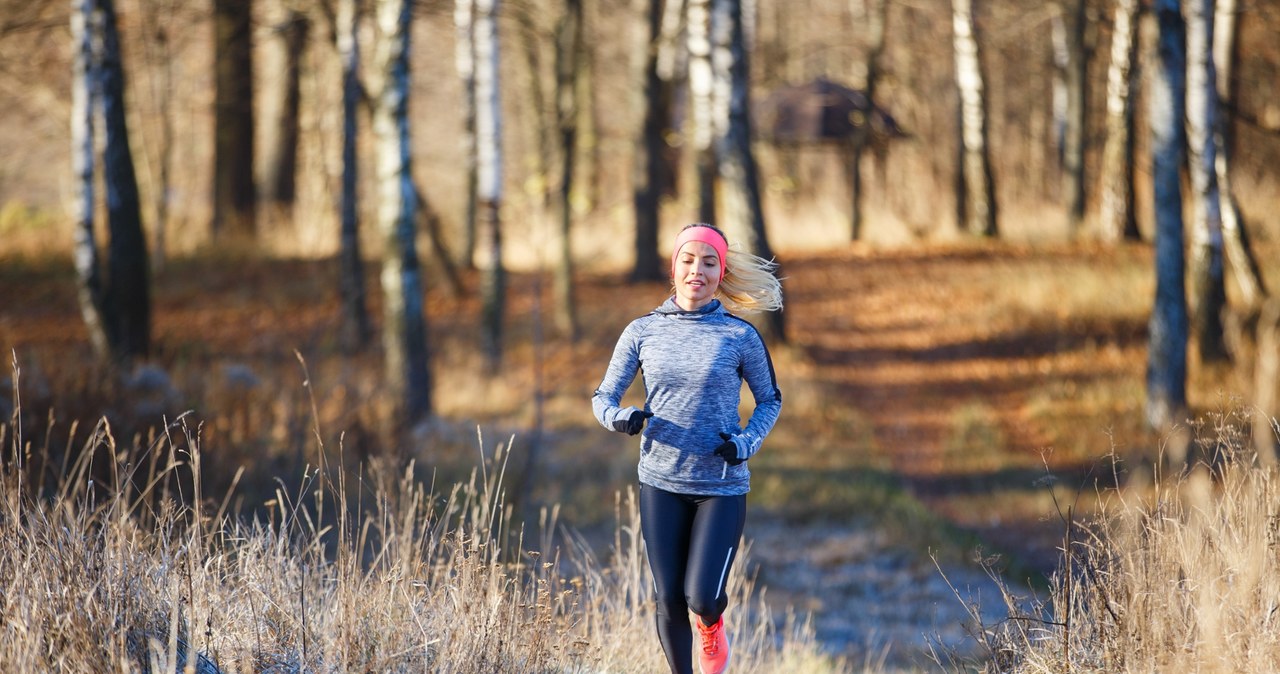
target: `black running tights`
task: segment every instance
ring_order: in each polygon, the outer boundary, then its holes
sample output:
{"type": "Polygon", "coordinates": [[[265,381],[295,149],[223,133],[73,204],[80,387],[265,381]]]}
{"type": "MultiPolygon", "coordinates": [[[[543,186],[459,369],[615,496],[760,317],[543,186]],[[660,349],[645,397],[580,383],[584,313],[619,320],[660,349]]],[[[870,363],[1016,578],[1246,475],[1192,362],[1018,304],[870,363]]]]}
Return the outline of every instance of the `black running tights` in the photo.
{"type": "Polygon", "coordinates": [[[642,483],[640,494],[641,527],[656,591],[657,607],[657,631],[673,674],[693,674],[692,656],[693,636],[688,614],[690,609],[708,624],[713,624],[727,607],[726,584],[729,571],[735,558],[745,523],[746,495],[720,496],[696,496],[672,493],[642,483]]]}

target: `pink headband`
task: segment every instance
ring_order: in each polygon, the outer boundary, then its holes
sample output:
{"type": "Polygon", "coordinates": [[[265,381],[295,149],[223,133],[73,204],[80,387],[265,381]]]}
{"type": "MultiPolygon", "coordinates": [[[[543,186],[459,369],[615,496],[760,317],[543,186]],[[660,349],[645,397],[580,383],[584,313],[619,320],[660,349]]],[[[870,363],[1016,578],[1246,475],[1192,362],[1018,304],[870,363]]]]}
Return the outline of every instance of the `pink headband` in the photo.
{"type": "Polygon", "coordinates": [[[685,244],[695,241],[705,243],[711,246],[716,252],[720,262],[720,280],[723,279],[726,269],[726,260],[728,248],[727,242],[721,234],[712,228],[704,226],[694,226],[683,229],[677,237],[671,259],[671,274],[674,279],[675,273],[676,259],[685,244]]]}

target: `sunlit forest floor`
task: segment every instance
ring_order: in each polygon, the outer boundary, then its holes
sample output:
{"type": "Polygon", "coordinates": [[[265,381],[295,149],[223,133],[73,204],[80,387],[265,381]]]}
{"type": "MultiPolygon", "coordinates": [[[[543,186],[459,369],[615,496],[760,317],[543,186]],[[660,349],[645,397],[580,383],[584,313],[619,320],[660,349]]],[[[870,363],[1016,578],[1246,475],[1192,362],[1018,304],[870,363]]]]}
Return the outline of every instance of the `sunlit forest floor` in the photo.
{"type": "MultiPolygon", "coordinates": [[[[1010,579],[1040,587],[1055,566],[1067,516],[1088,516],[1099,488],[1144,472],[1176,438],[1149,433],[1143,421],[1146,324],[1155,282],[1149,246],[957,244],[885,251],[859,247],[783,258],[789,341],[771,347],[785,401],[782,419],[754,464],[748,528],[760,581],[775,599],[814,613],[819,636],[847,655],[894,649],[893,659],[915,655],[922,645],[902,643],[924,632],[958,630],[960,599],[921,592],[921,582],[945,588],[934,563],[979,583],[974,556],[987,557],[1010,579]]],[[[246,468],[231,498],[244,511],[261,508],[279,484],[315,462],[320,445],[356,471],[364,460],[412,460],[424,480],[461,478],[477,462],[478,450],[515,437],[509,484],[519,508],[532,517],[540,506],[559,505],[561,521],[592,536],[612,526],[614,496],[634,481],[634,439],[604,432],[591,417],[589,399],[624,324],[663,301],[664,284],[627,284],[622,273],[580,276],[574,290],[581,336],[572,342],[555,331],[550,279],[525,272],[511,276],[504,365],[498,376],[486,376],[477,347],[477,277],[468,275],[460,297],[433,280],[427,307],[437,418],[396,440],[387,433],[377,345],[353,356],[340,347],[336,264],[331,261],[270,259],[226,253],[171,260],[153,279],[154,368],[120,380],[92,363],[78,309],[69,259],[6,259],[0,265],[0,348],[13,359],[27,441],[72,451],[75,427],[107,414],[118,432],[142,434],[189,409],[200,423],[208,494],[227,494],[238,466],[246,468]]],[[[1248,395],[1244,378],[1230,368],[1192,365],[1190,395],[1194,413],[1229,408],[1248,395]]],[[[377,322],[379,300],[372,292],[369,309],[377,322]]]]}

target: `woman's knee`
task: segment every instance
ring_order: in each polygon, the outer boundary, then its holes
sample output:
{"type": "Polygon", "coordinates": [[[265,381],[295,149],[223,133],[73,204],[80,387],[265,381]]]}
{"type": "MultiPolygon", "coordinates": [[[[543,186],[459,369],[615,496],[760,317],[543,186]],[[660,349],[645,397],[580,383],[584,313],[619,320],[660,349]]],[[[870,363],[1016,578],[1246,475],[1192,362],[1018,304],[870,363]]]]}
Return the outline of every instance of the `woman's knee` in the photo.
{"type": "Polygon", "coordinates": [[[689,610],[700,616],[714,617],[722,613],[728,600],[722,594],[718,592],[714,594],[708,593],[697,593],[687,596],[685,600],[689,610]]]}

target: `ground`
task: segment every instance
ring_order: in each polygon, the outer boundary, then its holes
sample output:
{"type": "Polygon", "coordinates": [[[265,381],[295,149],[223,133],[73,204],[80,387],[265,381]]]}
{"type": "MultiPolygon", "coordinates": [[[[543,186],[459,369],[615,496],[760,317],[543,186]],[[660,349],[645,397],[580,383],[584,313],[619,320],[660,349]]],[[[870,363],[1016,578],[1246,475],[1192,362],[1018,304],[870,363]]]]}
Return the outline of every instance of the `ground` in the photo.
{"type": "MultiPolygon", "coordinates": [[[[982,598],[984,614],[996,618],[1002,606],[975,557],[986,558],[1017,587],[1041,587],[1055,569],[1068,518],[1087,518],[1102,490],[1157,453],[1163,439],[1146,431],[1142,416],[1146,329],[1153,280],[1149,247],[1081,244],[1040,247],[964,242],[889,251],[853,246],[784,258],[787,340],[771,346],[784,397],[783,416],[755,464],[748,530],[752,563],[776,610],[812,611],[819,635],[834,652],[895,665],[920,661],[925,635],[963,642],[964,600],[982,598]]],[[[208,423],[202,435],[213,467],[249,466],[240,488],[249,507],[271,471],[291,471],[316,436],[344,446],[349,462],[383,453],[377,350],[346,356],[339,345],[335,266],[331,261],[278,260],[210,255],[173,261],[154,278],[154,365],[168,373],[178,401],[160,400],[172,410],[189,405],[208,423]]],[[[427,305],[438,417],[397,451],[429,466],[474,461],[477,428],[486,435],[482,447],[516,436],[515,490],[530,504],[561,503],[562,520],[589,531],[612,513],[613,495],[634,479],[631,439],[603,432],[590,418],[589,398],[625,322],[662,302],[664,284],[628,284],[623,273],[583,274],[574,288],[581,337],[570,342],[552,327],[550,282],[527,272],[512,275],[504,366],[499,376],[484,375],[474,343],[478,306],[473,292],[456,298],[433,283],[427,305]]],[[[22,406],[39,417],[52,411],[64,420],[121,412],[138,392],[90,362],[68,260],[0,262],[0,343],[21,371],[22,406]]],[[[1222,379],[1219,395],[1231,395],[1229,379],[1222,379]]]]}

